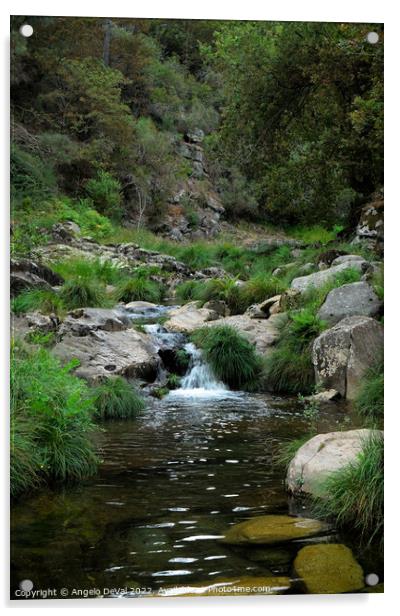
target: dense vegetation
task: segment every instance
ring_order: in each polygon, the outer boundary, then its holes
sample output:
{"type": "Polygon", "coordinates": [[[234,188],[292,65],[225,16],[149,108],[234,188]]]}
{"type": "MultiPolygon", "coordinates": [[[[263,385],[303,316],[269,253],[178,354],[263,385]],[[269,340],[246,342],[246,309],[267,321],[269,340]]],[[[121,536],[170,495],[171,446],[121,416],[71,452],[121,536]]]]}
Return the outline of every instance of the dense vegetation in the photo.
{"type": "Polygon", "coordinates": [[[351,223],[360,203],[382,183],[382,90],[383,34],[381,26],[374,26],[381,38],[377,45],[371,45],[364,39],[372,24],[344,24],[180,21],[84,18],[29,18],[35,33],[29,40],[21,37],[17,29],[27,18],[12,18],[12,153],[13,250],[24,253],[41,241],[53,222],[67,219],[77,222],[83,230],[98,238],[111,238],[115,225],[128,220],[139,226],[159,224],[166,212],[166,203],[193,171],[189,163],[177,155],[177,146],[185,132],[199,128],[206,133],[205,146],[210,176],[230,217],[288,224],[310,225],[317,222],[329,226],[351,223]]]}

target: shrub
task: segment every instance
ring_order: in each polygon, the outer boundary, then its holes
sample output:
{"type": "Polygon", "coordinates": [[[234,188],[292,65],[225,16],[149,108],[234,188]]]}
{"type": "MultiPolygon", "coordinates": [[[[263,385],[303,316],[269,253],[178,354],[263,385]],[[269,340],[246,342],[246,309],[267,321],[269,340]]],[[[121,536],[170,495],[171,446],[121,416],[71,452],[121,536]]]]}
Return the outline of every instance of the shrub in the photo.
{"type": "Polygon", "coordinates": [[[87,195],[92,199],[95,207],[99,212],[115,220],[120,220],[122,216],[121,201],[121,184],[112,175],[104,171],[99,171],[97,177],[87,181],[85,187],[87,195]]]}
{"type": "Polygon", "coordinates": [[[106,305],[106,300],[105,289],[95,280],[89,280],[85,278],[78,278],[74,280],[68,280],[62,287],[60,291],[60,297],[68,310],[84,307],[100,307],[106,305]]]}
{"type": "Polygon", "coordinates": [[[316,513],[322,517],[333,518],[338,526],[347,527],[359,532],[363,541],[369,543],[382,538],[383,528],[384,484],[384,454],[383,439],[380,434],[374,434],[364,441],[362,452],[359,455],[357,460],[332,474],[320,485],[325,497],[316,501],[315,506],[316,513]]]}
{"type": "Polygon", "coordinates": [[[144,403],[142,399],[128,382],[120,377],[106,379],[108,380],[102,383],[95,388],[95,404],[96,408],[95,417],[101,420],[120,419],[130,419],[136,417],[138,413],[144,409],[144,403]]]}
{"type": "Polygon", "coordinates": [[[376,420],[383,419],[384,409],[384,379],[383,362],[380,362],[370,369],[369,369],[364,377],[358,394],[355,402],[357,410],[361,416],[369,420],[376,420]]]}
{"type": "Polygon", "coordinates": [[[11,460],[12,493],[17,494],[30,487],[34,487],[41,480],[76,480],[93,474],[96,470],[98,462],[91,436],[95,428],[91,418],[94,409],[93,401],[89,394],[89,390],[85,382],[69,373],[76,363],[71,363],[65,367],[61,367],[57,360],[45,349],[28,350],[22,345],[16,344],[13,348],[11,360],[11,423],[12,427],[11,460]]]}
{"type": "Polygon", "coordinates": [[[205,358],[210,364],[213,371],[218,378],[234,389],[253,389],[257,383],[260,374],[261,366],[261,360],[257,355],[253,345],[233,328],[229,326],[221,325],[197,330],[192,336],[194,343],[201,347],[204,353],[205,358]]]}
{"type": "Polygon", "coordinates": [[[12,311],[17,315],[38,310],[43,313],[48,314],[53,313],[58,314],[62,314],[64,310],[64,305],[62,299],[55,291],[49,290],[38,290],[24,291],[13,299],[11,303],[12,311]]]}

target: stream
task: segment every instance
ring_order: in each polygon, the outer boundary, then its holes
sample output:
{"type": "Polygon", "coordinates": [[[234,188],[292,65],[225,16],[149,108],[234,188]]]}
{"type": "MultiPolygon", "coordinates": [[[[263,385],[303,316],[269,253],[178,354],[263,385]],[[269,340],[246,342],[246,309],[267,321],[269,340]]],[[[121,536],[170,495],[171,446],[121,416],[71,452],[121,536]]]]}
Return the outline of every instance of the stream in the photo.
{"type": "MultiPolygon", "coordinates": [[[[279,547],[229,546],[218,541],[229,526],[254,516],[279,513],[305,515],[309,513],[304,503],[288,497],[284,485],[284,468],[274,459],[282,443],[308,433],[311,428],[297,399],[231,391],[216,381],[197,348],[189,343],[185,347],[190,356],[190,365],[179,389],[173,391],[161,400],[149,398],[147,409],[136,420],[106,423],[98,439],[98,446],[103,461],[96,476],[78,484],[53,490],[43,490],[18,502],[12,509],[11,522],[12,593],[23,579],[32,580],[35,588],[100,589],[97,595],[131,597],[137,594],[133,589],[156,592],[161,588],[247,576],[291,575],[293,558],[304,542],[279,547]]],[[[357,421],[342,404],[328,403],[321,411],[318,421],[318,432],[357,427],[357,421]]],[[[366,571],[376,571],[378,564],[370,565],[371,555],[360,553],[348,537],[334,538],[350,546],[366,571]]],[[[163,336],[162,327],[146,325],[154,336],[163,336]]],[[[176,335],[164,331],[164,336],[176,335]]]]}

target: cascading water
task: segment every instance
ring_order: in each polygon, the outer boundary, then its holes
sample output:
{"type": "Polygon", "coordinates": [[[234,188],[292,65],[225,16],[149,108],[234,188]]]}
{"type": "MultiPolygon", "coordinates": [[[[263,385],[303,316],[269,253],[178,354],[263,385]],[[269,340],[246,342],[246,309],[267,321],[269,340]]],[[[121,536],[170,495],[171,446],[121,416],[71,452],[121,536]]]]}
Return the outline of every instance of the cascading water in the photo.
{"type": "Polygon", "coordinates": [[[215,398],[224,397],[228,397],[232,394],[222,382],[217,380],[210,367],[205,361],[201,351],[193,343],[187,343],[184,348],[190,357],[190,361],[187,373],[182,380],[180,388],[170,392],[169,396],[174,397],[178,396],[195,398],[206,397],[211,397],[215,398]]]}

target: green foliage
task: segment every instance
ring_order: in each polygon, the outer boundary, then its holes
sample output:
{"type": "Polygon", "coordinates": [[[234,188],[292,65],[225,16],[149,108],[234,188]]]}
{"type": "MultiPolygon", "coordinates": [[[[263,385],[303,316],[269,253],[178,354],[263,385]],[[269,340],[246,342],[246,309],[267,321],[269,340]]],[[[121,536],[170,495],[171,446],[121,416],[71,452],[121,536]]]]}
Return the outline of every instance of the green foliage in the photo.
{"type": "Polygon", "coordinates": [[[233,328],[229,326],[219,325],[213,327],[198,329],[192,336],[194,343],[202,348],[206,359],[216,376],[228,385],[233,389],[253,389],[257,384],[261,368],[261,362],[256,353],[253,345],[233,328]]]}
{"type": "Polygon", "coordinates": [[[143,400],[129,383],[120,376],[115,378],[110,378],[96,387],[94,391],[94,397],[96,410],[95,417],[100,420],[110,420],[131,419],[136,417],[145,407],[143,400]]]}
{"type": "Polygon", "coordinates": [[[181,370],[179,371],[185,372],[187,369],[189,365],[190,361],[190,357],[186,350],[184,349],[178,349],[175,353],[175,357],[177,365],[177,367],[181,370]]]}
{"type": "Polygon", "coordinates": [[[168,376],[166,385],[169,390],[173,390],[179,388],[181,383],[181,377],[178,375],[174,373],[170,373],[168,376]]]}
{"type": "Polygon", "coordinates": [[[286,286],[283,281],[271,275],[265,274],[256,274],[247,281],[242,291],[244,299],[244,303],[248,306],[254,303],[258,303],[276,295],[282,293],[286,290],[286,286]]]}
{"type": "Polygon", "coordinates": [[[52,265],[53,270],[60,274],[66,280],[83,279],[89,281],[97,281],[103,284],[115,284],[125,277],[127,272],[117,267],[109,260],[96,259],[86,260],[77,257],[57,262],[52,265]]]}
{"type": "Polygon", "coordinates": [[[143,267],[136,270],[132,276],[132,277],[124,279],[117,285],[117,289],[115,293],[115,299],[120,302],[127,303],[133,301],[146,301],[154,303],[159,303],[163,298],[165,290],[163,285],[156,280],[151,280],[152,268],[147,268],[143,267]]]}
{"type": "Polygon", "coordinates": [[[379,362],[373,367],[368,370],[362,381],[360,389],[355,402],[357,410],[362,417],[370,421],[381,420],[383,419],[384,411],[384,375],[383,362],[379,362]]]}
{"type": "Polygon", "coordinates": [[[91,418],[93,411],[93,404],[87,385],[82,381],[69,373],[76,364],[70,364],[63,369],[45,348],[30,350],[19,344],[14,345],[11,360],[11,462],[12,494],[17,495],[23,491],[35,486],[42,480],[76,480],[93,474],[97,467],[97,459],[91,437],[94,427],[91,418]]]}
{"type": "Polygon", "coordinates": [[[63,303],[68,310],[85,307],[103,307],[107,304],[107,300],[104,287],[99,285],[98,281],[95,281],[84,278],[79,278],[68,280],[62,287],[59,295],[63,303]]]}
{"type": "Polygon", "coordinates": [[[359,533],[363,542],[370,544],[375,541],[382,540],[383,526],[384,486],[384,452],[383,439],[380,434],[372,434],[363,444],[363,448],[357,460],[332,474],[326,479],[320,487],[325,496],[315,503],[316,513],[321,516],[334,519],[338,526],[350,528],[359,533]]]}
{"type": "Polygon", "coordinates": [[[319,243],[325,245],[335,240],[339,231],[340,231],[344,228],[339,225],[330,230],[320,225],[313,225],[311,226],[290,228],[290,234],[294,237],[300,240],[306,244],[314,244],[319,243]]]}
{"type": "Polygon", "coordinates": [[[39,311],[45,314],[49,314],[53,313],[61,315],[65,309],[64,303],[60,297],[55,291],[38,289],[36,290],[24,291],[14,298],[11,303],[11,308],[14,313],[18,315],[29,312],[39,311]]]}
{"type": "Polygon", "coordinates": [[[121,184],[109,173],[101,170],[96,177],[87,181],[85,187],[86,193],[93,201],[96,210],[112,219],[120,220],[122,215],[121,204],[121,184]]]}
{"type": "Polygon", "coordinates": [[[53,193],[56,188],[56,179],[52,168],[50,164],[43,161],[40,156],[36,155],[25,150],[18,144],[12,142],[10,153],[11,197],[15,198],[21,195],[37,196],[43,198],[53,193]]]}

